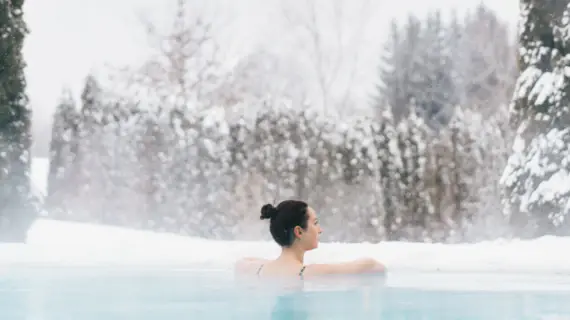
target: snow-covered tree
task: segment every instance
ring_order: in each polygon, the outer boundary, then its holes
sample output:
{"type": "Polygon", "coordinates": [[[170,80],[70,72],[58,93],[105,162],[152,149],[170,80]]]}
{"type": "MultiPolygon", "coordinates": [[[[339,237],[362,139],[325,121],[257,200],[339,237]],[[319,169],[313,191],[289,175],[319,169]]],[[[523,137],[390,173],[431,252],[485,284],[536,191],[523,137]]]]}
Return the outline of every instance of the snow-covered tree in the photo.
{"type": "Polygon", "coordinates": [[[407,20],[402,32],[404,36],[400,50],[399,55],[401,55],[401,65],[393,67],[400,69],[404,75],[403,86],[405,89],[404,100],[402,105],[392,106],[393,112],[397,121],[408,117],[410,110],[410,106],[417,104],[420,99],[421,90],[424,89],[425,82],[424,79],[422,55],[422,43],[421,39],[422,33],[422,29],[421,20],[411,14],[407,20]]]}
{"type": "Polygon", "coordinates": [[[398,200],[400,184],[398,183],[400,176],[397,169],[402,166],[402,161],[400,149],[397,140],[397,129],[391,112],[391,108],[386,108],[382,114],[379,123],[372,123],[372,129],[377,162],[378,177],[375,179],[379,185],[381,191],[381,195],[383,214],[376,223],[382,222],[383,232],[387,240],[395,240],[395,235],[393,231],[397,231],[399,216],[401,209],[401,204],[398,200]]]}
{"type": "Polygon", "coordinates": [[[570,4],[566,1],[553,1],[521,0],[519,43],[519,60],[520,76],[517,81],[511,106],[513,123],[518,127],[516,140],[501,180],[506,192],[506,214],[510,219],[517,235],[529,237],[550,234],[567,234],[569,223],[568,215],[570,208],[568,181],[570,166],[570,131],[569,127],[570,83],[567,72],[570,65],[570,57],[567,53],[570,49],[570,4]]]}
{"type": "Polygon", "coordinates": [[[507,105],[511,97],[518,74],[516,60],[516,47],[507,22],[501,20],[493,10],[481,3],[473,11],[468,13],[462,24],[462,36],[459,42],[459,46],[454,48],[454,68],[457,74],[458,91],[464,93],[463,99],[456,102],[463,106],[473,108],[486,116],[490,116],[500,107],[507,105]]]}
{"type": "MultiPolygon", "coordinates": [[[[150,109],[140,110],[138,106],[101,99],[102,120],[90,139],[80,147],[97,164],[81,161],[82,169],[93,173],[79,185],[87,187],[77,196],[71,195],[80,211],[69,218],[212,238],[239,239],[267,238],[266,226],[259,222],[257,211],[261,204],[292,197],[306,199],[321,213],[321,220],[327,231],[323,238],[329,241],[377,241],[383,239],[425,241],[446,241],[462,228],[476,210],[472,208],[487,198],[463,196],[477,194],[484,182],[473,181],[473,172],[485,168],[483,162],[473,160],[479,149],[491,149],[489,142],[496,138],[491,127],[476,127],[485,124],[472,115],[455,120],[455,132],[443,130],[436,134],[414,113],[396,125],[388,108],[382,117],[346,119],[342,122],[297,108],[279,110],[261,107],[253,123],[245,116],[228,124],[223,108],[203,114],[189,113],[186,117],[187,129],[182,133],[176,132],[167,119],[150,109]],[[473,131],[478,135],[485,131],[485,140],[475,143],[473,131]],[[455,206],[453,198],[458,193],[461,205],[455,206]]],[[[477,177],[491,175],[477,172],[477,177]]],[[[83,177],[80,170],[76,177],[83,177]]]]}
{"type": "Polygon", "coordinates": [[[422,31],[421,38],[420,60],[424,63],[419,64],[416,69],[420,74],[418,92],[414,92],[415,98],[415,107],[426,123],[431,127],[436,129],[446,125],[453,112],[453,106],[458,102],[455,96],[455,85],[452,72],[453,68],[450,44],[448,41],[448,34],[451,30],[449,26],[445,25],[440,11],[436,10],[427,14],[422,31]]]}
{"type": "Polygon", "coordinates": [[[31,112],[28,105],[28,100],[25,92],[24,61],[22,53],[22,48],[25,36],[28,32],[26,24],[23,18],[23,0],[15,0],[11,1],[0,1],[0,75],[0,235],[0,241],[25,241],[27,229],[37,214],[32,198],[30,182],[31,112]]]}
{"type": "Polygon", "coordinates": [[[396,21],[392,21],[390,37],[386,43],[379,71],[379,79],[380,83],[377,88],[378,92],[375,96],[374,108],[382,111],[387,105],[391,108],[397,122],[407,117],[412,106],[431,127],[437,127],[447,123],[450,113],[451,105],[455,104],[455,96],[450,93],[455,92],[450,65],[452,57],[448,42],[446,37],[448,29],[444,24],[439,10],[429,13],[424,21],[410,14],[404,26],[399,26],[396,21]]]}
{"type": "Polygon", "coordinates": [[[469,118],[461,108],[456,109],[448,130],[449,152],[447,165],[448,179],[450,186],[450,204],[448,212],[448,219],[457,227],[457,231],[462,231],[466,224],[472,220],[474,212],[472,206],[476,200],[477,194],[472,187],[479,186],[475,183],[476,175],[486,174],[483,172],[477,172],[478,167],[476,162],[481,159],[476,155],[479,150],[476,145],[476,135],[483,132],[470,132],[471,127],[469,122],[475,123],[479,115],[475,113],[468,113],[469,118]]]}
{"type": "Polygon", "coordinates": [[[431,215],[433,214],[433,208],[426,185],[427,157],[429,149],[430,131],[426,124],[416,114],[412,108],[410,116],[398,125],[396,138],[400,149],[399,153],[401,160],[397,168],[399,189],[398,198],[401,207],[399,227],[400,237],[402,239],[418,240],[424,237],[422,233],[426,228],[431,215]]]}
{"type": "Polygon", "coordinates": [[[52,128],[50,147],[50,160],[48,178],[47,203],[52,209],[56,210],[61,209],[65,210],[65,199],[69,197],[78,186],[78,182],[74,180],[78,166],[77,158],[79,143],[79,136],[78,127],[80,119],[76,105],[70,90],[66,89],[63,93],[54,114],[52,128]]]}
{"type": "Polygon", "coordinates": [[[104,214],[104,202],[97,200],[104,196],[106,180],[101,178],[106,175],[104,158],[105,158],[107,150],[104,149],[104,141],[102,135],[102,129],[107,120],[105,112],[104,93],[95,75],[89,74],[86,78],[84,87],[81,96],[80,121],[78,126],[79,144],[77,152],[75,156],[78,164],[77,183],[78,201],[72,209],[74,217],[80,219],[83,215],[88,215],[99,220],[99,216],[104,214]],[[90,214],[82,212],[89,209],[90,214]]]}
{"type": "Polygon", "coordinates": [[[390,32],[389,37],[385,44],[378,70],[379,78],[380,82],[376,86],[377,93],[373,96],[373,107],[376,114],[380,116],[388,106],[391,113],[397,111],[399,113],[404,111],[397,107],[409,104],[407,88],[406,77],[403,58],[403,45],[404,37],[396,20],[392,20],[390,24],[390,32]]]}
{"type": "Polygon", "coordinates": [[[406,22],[401,25],[395,22],[391,22],[391,33],[386,43],[380,64],[378,88],[374,96],[373,108],[382,110],[386,106],[392,107],[396,122],[407,115],[412,104],[432,128],[437,128],[447,125],[457,104],[465,108],[473,108],[489,116],[508,101],[508,97],[512,92],[516,74],[514,59],[515,51],[508,33],[508,27],[492,10],[481,4],[462,21],[454,11],[449,22],[445,23],[440,10],[431,11],[424,17],[420,18],[410,14],[406,22]]]}
{"type": "Polygon", "coordinates": [[[133,130],[133,136],[136,164],[134,164],[135,172],[137,175],[135,185],[136,194],[140,195],[142,199],[142,204],[138,214],[143,226],[151,228],[159,227],[163,219],[161,206],[165,206],[165,197],[166,187],[164,179],[166,166],[169,153],[168,151],[169,143],[164,129],[165,125],[161,123],[159,117],[153,112],[149,110],[145,110],[138,114],[137,121],[133,130]]]}
{"type": "Polygon", "coordinates": [[[464,122],[458,127],[460,131],[465,131],[466,138],[470,140],[470,153],[464,154],[463,158],[467,165],[467,170],[462,170],[468,181],[466,185],[467,196],[464,207],[468,213],[461,223],[462,227],[453,237],[457,240],[475,241],[499,237],[506,237],[511,235],[509,224],[502,211],[503,207],[502,203],[501,188],[499,181],[505,167],[511,148],[514,132],[509,128],[508,109],[504,107],[500,107],[491,115],[471,109],[466,109],[456,113],[456,119],[460,115],[464,122]]]}
{"type": "Polygon", "coordinates": [[[213,24],[200,15],[195,15],[188,0],[176,0],[176,4],[170,27],[164,30],[159,25],[146,18],[141,19],[151,53],[149,58],[140,65],[134,68],[120,68],[117,76],[118,82],[126,87],[126,91],[131,92],[135,98],[144,98],[149,107],[155,107],[169,116],[173,125],[178,125],[185,121],[186,109],[196,113],[216,106],[217,99],[214,95],[223,81],[221,77],[219,50],[213,35],[213,24]]]}

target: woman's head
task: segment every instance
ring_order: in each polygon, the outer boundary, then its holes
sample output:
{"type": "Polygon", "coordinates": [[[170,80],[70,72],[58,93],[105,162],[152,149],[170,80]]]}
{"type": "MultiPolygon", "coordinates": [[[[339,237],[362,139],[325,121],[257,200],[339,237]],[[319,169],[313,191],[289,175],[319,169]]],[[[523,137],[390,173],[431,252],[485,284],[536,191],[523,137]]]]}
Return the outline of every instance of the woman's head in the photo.
{"type": "Polygon", "coordinates": [[[322,231],[320,227],[314,210],[308,206],[305,202],[294,200],[285,200],[275,207],[270,204],[264,205],[261,209],[261,219],[270,219],[270,231],[273,238],[281,247],[290,247],[294,245],[298,245],[305,250],[311,250],[317,248],[319,235],[322,231]]]}

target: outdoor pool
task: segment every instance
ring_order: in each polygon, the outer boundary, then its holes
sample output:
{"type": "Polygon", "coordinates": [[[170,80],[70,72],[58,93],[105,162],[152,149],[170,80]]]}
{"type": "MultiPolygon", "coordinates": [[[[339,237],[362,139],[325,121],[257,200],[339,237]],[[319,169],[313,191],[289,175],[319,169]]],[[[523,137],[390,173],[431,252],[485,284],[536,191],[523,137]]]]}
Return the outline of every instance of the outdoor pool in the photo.
{"type": "Polygon", "coordinates": [[[246,284],[237,282],[228,270],[171,269],[162,267],[153,269],[115,268],[36,268],[0,269],[0,320],[114,320],[135,319],[139,320],[210,319],[441,319],[570,319],[570,275],[488,273],[429,273],[411,272],[389,273],[385,279],[358,277],[309,282],[283,293],[252,283],[246,284]]]}

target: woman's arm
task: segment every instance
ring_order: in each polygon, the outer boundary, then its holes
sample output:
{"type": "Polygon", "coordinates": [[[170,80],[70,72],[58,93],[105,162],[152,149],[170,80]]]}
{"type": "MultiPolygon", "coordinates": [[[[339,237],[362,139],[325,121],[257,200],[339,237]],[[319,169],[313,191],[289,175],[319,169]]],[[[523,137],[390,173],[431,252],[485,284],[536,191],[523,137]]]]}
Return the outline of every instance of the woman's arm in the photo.
{"type": "Polygon", "coordinates": [[[349,262],[332,264],[315,264],[307,265],[304,274],[307,275],[316,275],[339,274],[352,274],[375,273],[383,273],[387,270],[384,265],[374,259],[369,258],[365,258],[349,262]]]}

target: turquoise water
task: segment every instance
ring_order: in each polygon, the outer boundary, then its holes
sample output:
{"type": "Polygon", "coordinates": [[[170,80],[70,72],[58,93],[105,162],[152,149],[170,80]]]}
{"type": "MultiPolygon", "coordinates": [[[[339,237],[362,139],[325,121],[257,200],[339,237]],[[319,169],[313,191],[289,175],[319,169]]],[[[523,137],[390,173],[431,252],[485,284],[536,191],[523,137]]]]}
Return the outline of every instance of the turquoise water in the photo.
{"type": "Polygon", "coordinates": [[[286,293],[273,290],[251,283],[246,286],[236,283],[228,272],[173,269],[142,270],[98,269],[34,269],[0,270],[0,320],[117,320],[131,319],[144,320],[207,319],[440,319],[570,319],[570,276],[555,276],[479,274],[388,274],[387,278],[332,279],[325,283],[307,283],[304,291],[290,290],[286,293]],[[414,285],[425,289],[409,287],[414,285]]]}

